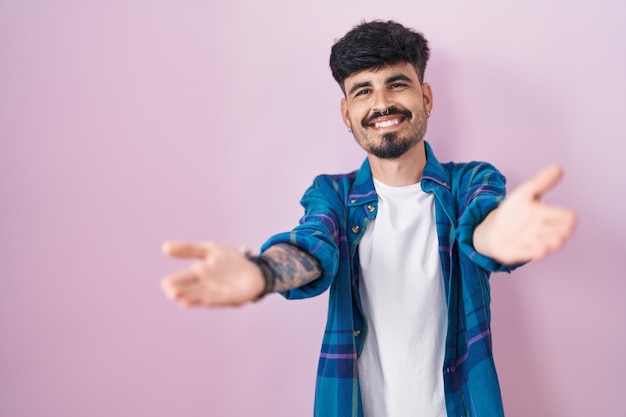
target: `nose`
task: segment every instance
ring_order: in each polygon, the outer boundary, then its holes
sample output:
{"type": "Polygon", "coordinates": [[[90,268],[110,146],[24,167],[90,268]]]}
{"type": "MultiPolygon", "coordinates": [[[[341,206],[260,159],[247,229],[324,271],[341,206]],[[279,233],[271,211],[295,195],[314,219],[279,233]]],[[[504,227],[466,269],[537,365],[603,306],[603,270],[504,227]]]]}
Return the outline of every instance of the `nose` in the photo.
{"type": "Polygon", "coordinates": [[[380,89],[372,94],[372,112],[384,113],[391,107],[392,103],[391,97],[385,89],[380,89]]]}

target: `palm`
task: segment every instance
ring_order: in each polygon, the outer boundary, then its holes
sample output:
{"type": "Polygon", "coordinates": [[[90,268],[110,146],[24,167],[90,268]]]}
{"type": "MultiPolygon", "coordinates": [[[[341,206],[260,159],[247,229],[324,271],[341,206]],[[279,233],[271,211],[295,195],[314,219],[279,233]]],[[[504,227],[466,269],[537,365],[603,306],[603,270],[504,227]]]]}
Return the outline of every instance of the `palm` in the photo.
{"type": "Polygon", "coordinates": [[[170,275],[163,280],[162,286],[167,296],[183,306],[237,306],[253,300],[263,291],[264,283],[259,268],[251,262],[237,249],[224,245],[209,242],[200,244],[180,243],[175,242],[164,245],[163,251],[166,255],[176,258],[198,260],[188,268],[170,275]]]}

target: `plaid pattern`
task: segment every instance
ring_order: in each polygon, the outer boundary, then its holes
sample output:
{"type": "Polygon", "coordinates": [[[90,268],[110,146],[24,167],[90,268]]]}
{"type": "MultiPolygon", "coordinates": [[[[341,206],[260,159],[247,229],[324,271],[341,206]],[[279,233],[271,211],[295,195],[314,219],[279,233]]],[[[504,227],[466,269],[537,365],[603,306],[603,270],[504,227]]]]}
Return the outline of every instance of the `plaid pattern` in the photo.
{"type": "MultiPolygon", "coordinates": [[[[421,182],[423,191],[434,193],[440,255],[448,306],[448,328],[443,372],[446,403],[448,416],[502,416],[504,412],[493,358],[490,325],[490,293],[488,277],[491,271],[507,271],[513,268],[499,264],[475,251],[472,245],[473,228],[505,197],[505,179],[494,167],[485,163],[439,164],[429,145],[425,142],[427,161],[421,182]]],[[[357,359],[368,331],[362,312],[358,290],[360,270],[357,247],[369,221],[375,219],[378,203],[368,159],[359,170],[345,175],[319,175],[300,201],[306,212],[293,231],[272,236],[263,246],[262,251],[276,243],[288,243],[298,246],[318,259],[323,270],[322,277],[304,286],[284,293],[285,298],[297,299],[315,296],[330,288],[328,317],[318,365],[314,415],[322,417],[363,416],[357,370],[357,359]]]]}

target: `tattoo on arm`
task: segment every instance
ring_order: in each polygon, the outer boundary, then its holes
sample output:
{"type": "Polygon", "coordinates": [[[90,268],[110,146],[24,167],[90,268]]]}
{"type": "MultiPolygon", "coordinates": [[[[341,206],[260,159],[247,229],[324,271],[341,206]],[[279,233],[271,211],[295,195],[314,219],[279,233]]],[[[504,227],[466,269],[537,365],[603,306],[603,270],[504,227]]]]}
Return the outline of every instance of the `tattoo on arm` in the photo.
{"type": "Polygon", "coordinates": [[[266,261],[275,279],[274,282],[273,290],[277,292],[288,290],[302,286],[320,277],[322,273],[322,270],[317,259],[301,249],[295,246],[288,244],[277,244],[269,248],[262,254],[262,258],[266,261]]]}

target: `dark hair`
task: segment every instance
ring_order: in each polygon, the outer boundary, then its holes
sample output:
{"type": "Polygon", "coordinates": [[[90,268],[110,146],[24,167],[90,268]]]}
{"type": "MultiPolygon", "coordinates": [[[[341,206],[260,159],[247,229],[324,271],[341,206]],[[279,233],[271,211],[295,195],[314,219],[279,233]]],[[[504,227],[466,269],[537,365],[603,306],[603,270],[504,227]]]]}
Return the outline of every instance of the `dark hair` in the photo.
{"type": "Polygon", "coordinates": [[[424,73],[430,53],[427,41],[422,34],[409,29],[394,21],[382,21],[377,20],[369,22],[363,22],[352,29],[342,38],[335,42],[331,50],[330,65],[333,76],[343,90],[345,79],[356,72],[367,69],[379,69],[385,66],[406,62],[412,64],[416,70],[420,82],[423,82],[424,73]]]}

